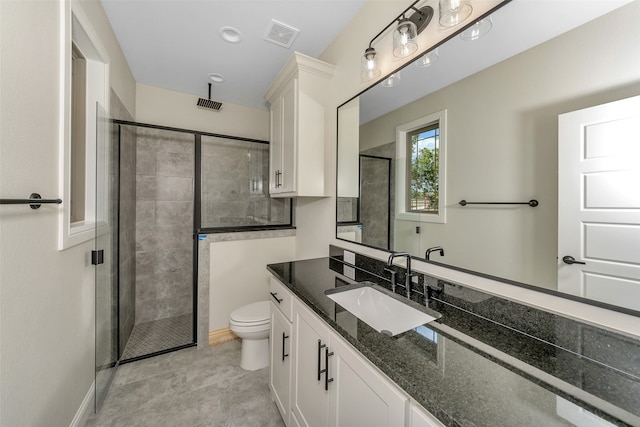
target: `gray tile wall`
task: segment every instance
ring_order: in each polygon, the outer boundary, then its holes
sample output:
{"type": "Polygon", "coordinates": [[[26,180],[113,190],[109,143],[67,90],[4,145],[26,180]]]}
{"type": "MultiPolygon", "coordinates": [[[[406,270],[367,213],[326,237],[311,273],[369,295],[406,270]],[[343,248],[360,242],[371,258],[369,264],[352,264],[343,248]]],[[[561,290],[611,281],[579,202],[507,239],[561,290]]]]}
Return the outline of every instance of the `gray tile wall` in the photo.
{"type": "Polygon", "coordinates": [[[136,260],[135,315],[136,323],[140,323],[193,313],[193,284],[192,267],[193,246],[192,235],[193,231],[194,135],[137,127],[136,172],[136,223],[135,236],[136,260]]]}
{"type": "Polygon", "coordinates": [[[202,136],[202,227],[221,227],[288,222],[288,211],[289,201],[280,199],[269,199],[268,194],[268,145],[204,136],[202,136]]]}
{"type": "Polygon", "coordinates": [[[372,155],[391,159],[391,182],[387,176],[387,161],[364,159],[361,174],[361,205],[362,243],[373,246],[383,248],[387,248],[387,228],[390,236],[389,242],[390,246],[394,240],[395,196],[395,187],[394,183],[395,173],[395,161],[396,143],[394,142],[363,151],[359,154],[372,155]],[[389,228],[387,224],[387,218],[391,218],[389,228]],[[390,183],[390,193],[385,190],[390,183]],[[387,206],[387,197],[391,199],[387,206]],[[385,209],[389,206],[388,213],[385,209]]]}
{"type": "MultiPolygon", "coordinates": [[[[119,322],[120,326],[119,341],[121,351],[124,349],[135,323],[135,240],[136,224],[135,220],[136,198],[135,172],[136,154],[136,138],[135,133],[130,127],[122,126],[120,134],[119,162],[113,162],[119,165],[119,213],[120,217],[118,234],[119,238],[119,322]]],[[[113,90],[111,90],[110,112],[113,119],[133,121],[133,118],[113,90]]],[[[118,143],[117,125],[113,126],[114,145],[118,143]]]]}

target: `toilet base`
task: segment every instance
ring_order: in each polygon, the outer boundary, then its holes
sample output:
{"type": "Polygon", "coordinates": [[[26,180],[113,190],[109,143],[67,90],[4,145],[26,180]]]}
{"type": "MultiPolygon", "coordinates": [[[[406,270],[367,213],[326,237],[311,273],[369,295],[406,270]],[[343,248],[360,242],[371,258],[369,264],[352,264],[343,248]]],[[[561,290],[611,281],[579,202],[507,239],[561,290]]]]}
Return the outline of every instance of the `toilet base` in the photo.
{"type": "Polygon", "coordinates": [[[252,371],[264,368],[269,365],[269,342],[268,338],[256,340],[244,339],[243,338],[241,346],[241,360],[240,365],[242,369],[252,371]]]}

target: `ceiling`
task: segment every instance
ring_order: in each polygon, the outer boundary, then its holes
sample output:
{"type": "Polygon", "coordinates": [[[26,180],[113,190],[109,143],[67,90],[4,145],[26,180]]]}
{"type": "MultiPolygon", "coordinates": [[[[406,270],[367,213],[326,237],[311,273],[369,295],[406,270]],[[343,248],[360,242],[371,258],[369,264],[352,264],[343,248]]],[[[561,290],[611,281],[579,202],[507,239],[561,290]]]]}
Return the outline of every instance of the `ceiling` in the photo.
{"type": "Polygon", "coordinates": [[[144,84],[195,95],[207,98],[209,73],[218,73],[224,77],[224,83],[213,83],[211,99],[262,109],[269,108],[263,96],[271,83],[294,50],[313,57],[318,57],[366,2],[365,0],[205,0],[101,0],[104,8],[136,81],[144,84]],[[263,38],[272,19],[300,31],[289,48],[266,41],[263,38]],[[222,39],[219,30],[226,26],[234,27],[241,32],[241,41],[233,44],[222,39]]]}

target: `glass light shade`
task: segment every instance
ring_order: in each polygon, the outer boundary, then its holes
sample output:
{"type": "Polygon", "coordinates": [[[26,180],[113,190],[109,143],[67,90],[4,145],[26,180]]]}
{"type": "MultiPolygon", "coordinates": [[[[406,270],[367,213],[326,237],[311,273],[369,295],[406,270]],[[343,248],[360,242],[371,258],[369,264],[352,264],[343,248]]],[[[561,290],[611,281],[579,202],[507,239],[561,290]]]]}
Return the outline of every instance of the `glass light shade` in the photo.
{"type": "Polygon", "coordinates": [[[417,34],[417,28],[414,22],[404,18],[402,18],[393,33],[393,54],[397,57],[405,57],[410,55],[417,51],[418,47],[416,40],[417,34]]]}
{"type": "Polygon", "coordinates": [[[490,16],[477,22],[462,32],[460,36],[462,40],[469,41],[477,40],[488,33],[492,27],[492,20],[490,16]]]}
{"type": "Polygon", "coordinates": [[[442,27],[451,27],[457,25],[467,19],[471,14],[473,10],[469,0],[439,0],[439,22],[442,27]]]}
{"type": "Polygon", "coordinates": [[[381,71],[378,65],[375,49],[370,47],[366,49],[361,61],[361,81],[364,82],[372,80],[380,76],[381,75],[381,71]]]}
{"type": "Polygon", "coordinates": [[[419,67],[427,67],[438,61],[439,57],[438,48],[427,53],[421,57],[416,61],[416,65],[419,67]]]}
{"type": "Polygon", "coordinates": [[[397,72],[390,75],[381,82],[381,85],[385,87],[390,87],[397,86],[399,83],[401,78],[400,76],[400,72],[397,72]]]}

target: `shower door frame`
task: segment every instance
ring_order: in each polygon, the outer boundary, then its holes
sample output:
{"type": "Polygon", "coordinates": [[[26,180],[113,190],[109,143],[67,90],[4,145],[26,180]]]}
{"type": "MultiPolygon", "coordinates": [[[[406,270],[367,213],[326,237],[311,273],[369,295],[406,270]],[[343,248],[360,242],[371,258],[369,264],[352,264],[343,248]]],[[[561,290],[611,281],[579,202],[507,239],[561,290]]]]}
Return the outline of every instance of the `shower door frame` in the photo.
{"type": "MultiPolygon", "coordinates": [[[[284,229],[294,228],[293,221],[294,204],[292,198],[289,207],[289,224],[276,224],[260,226],[248,226],[201,228],[201,211],[202,167],[201,163],[202,143],[202,137],[204,136],[269,145],[269,141],[241,137],[194,130],[116,119],[111,119],[112,123],[119,125],[119,136],[121,132],[121,126],[132,126],[194,135],[194,163],[193,200],[194,204],[192,238],[193,243],[192,250],[192,310],[193,316],[192,343],[179,346],[119,361],[122,364],[144,359],[158,355],[171,352],[185,348],[196,346],[198,342],[198,246],[200,234],[227,232],[284,229]]],[[[124,349],[118,348],[118,355],[120,359],[124,349]]],[[[117,259],[118,275],[120,275],[120,263],[117,259]]],[[[118,303],[118,321],[120,316],[118,303]]],[[[118,138],[118,145],[122,140],[118,138]]],[[[118,333],[121,331],[118,324],[118,333]]]]}

